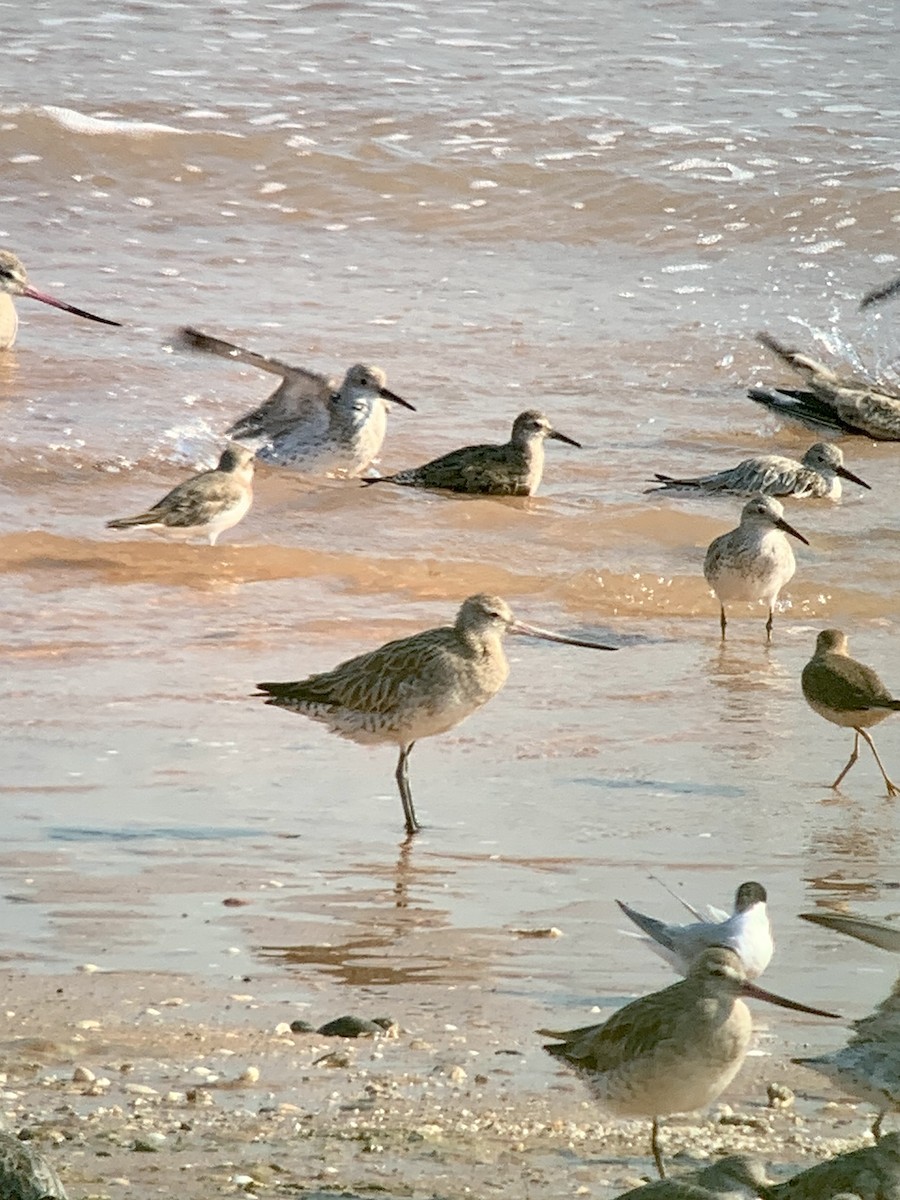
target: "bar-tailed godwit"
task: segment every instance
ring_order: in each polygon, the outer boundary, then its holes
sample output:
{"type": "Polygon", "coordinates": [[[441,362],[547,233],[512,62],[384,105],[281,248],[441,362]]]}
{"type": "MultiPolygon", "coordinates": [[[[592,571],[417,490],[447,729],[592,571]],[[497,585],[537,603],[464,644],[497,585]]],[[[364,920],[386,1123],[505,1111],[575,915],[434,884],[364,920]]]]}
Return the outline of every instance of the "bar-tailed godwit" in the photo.
{"type": "Polygon", "coordinates": [[[0,351],[11,348],[15,342],[18,326],[18,318],[12,297],[27,297],[95,322],[113,326],[121,326],[121,322],[101,317],[57,299],[32,287],[29,282],[25,268],[21,261],[13,252],[3,249],[0,253],[0,351]]]}
{"type": "Polygon", "coordinates": [[[578,1069],[596,1099],[615,1116],[652,1118],[651,1148],[660,1178],[666,1177],[659,1140],[659,1117],[702,1109],[711,1104],[737,1075],[749,1047],[752,1030],[751,1015],[741,996],[749,996],[820,1016],[835,1015],[798,1004],[768,992],[747,980],[739,955],[726,947],[711,947],[694,960],[684,980],[628,1004],[615,1012],[605,1023],[566,1031],[538,1030],[540,1034],[557,1039],[559,1044],[548,1044],[543,1048],[578,1069]]]}
{"type": "Polygon", "coordinates": [[[479,593],[464,600],[453,626],[435,628],[393,641],[345,662],[332,670],[295,682],[264,682],[258,686],[267,703],[297,712],[322,723],[341,736],[362,744],[394,744],[400,748],[396,774],[408,836],[420,831],[408,779],[408,758],[417,739],[450,731],[499,692],[506,680],[509,668],[502,644],[503,635],[515,634],[599,650],[618,649],[592,641],[562,636],[516,620],[504,599],[479,593]]]}

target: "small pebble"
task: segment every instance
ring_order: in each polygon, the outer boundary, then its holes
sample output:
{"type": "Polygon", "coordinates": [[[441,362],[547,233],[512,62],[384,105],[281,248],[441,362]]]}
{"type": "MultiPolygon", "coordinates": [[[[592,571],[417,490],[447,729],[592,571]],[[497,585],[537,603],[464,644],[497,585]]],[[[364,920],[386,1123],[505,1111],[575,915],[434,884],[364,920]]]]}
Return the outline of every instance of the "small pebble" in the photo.
{"type": "Polygon", "coordinates": [[[72,1077],[73,1082],[86,1083],[91,1083],[95,1082],[96,1078],[95,1074],[88,1068],[81,1066],[76,1066],[73,1072],[72,1077]]]}
{"type": "Polygon", "coordinates": [[[770,1082],[767,1087],[767,1098],[769,1108],[786,1109],[792,1106],[795,1100],[795,1093],[787,1086],[777,1082],[770,1082]]]}

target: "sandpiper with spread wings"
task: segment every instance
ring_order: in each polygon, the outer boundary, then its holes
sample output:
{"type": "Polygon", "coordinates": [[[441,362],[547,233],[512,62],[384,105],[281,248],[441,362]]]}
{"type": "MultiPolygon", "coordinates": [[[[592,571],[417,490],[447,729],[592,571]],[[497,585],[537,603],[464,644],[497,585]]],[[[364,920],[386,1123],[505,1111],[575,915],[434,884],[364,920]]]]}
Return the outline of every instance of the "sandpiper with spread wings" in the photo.
{"type": "Polygon", "coordinates": [[[900,390],[886,383],[875,383],[850,375],[841,375],[811,357],[790,349],[769,334],[760,333],[757,339],[781,360],[804,377],[807,389],[751,388],[748,393],[751,398],[781,415],[798,420],[810,427],[865,436],[877,440],[900,441],[900,390]]]}
{"type": "Polygon", "coordinates": [[[264,682],[258,686],[267,703],[300,713],[324,724],[339,735],[362,744],[394,744],[400,748],[395,777],[401,797],[407,835],[420,831],[408,779],[408,758],[416,740],[452,730],[500,691],[507,678],[509,668],[501,640],[508,633],[601,650],[618,649],[592,641],[565,637],[516,620],[506,602],[498,597],[479,593],[464,600],[453,626],[434,628],[386,644],[343,663],[332,670],[295,682],[264,682]]]}
{"type": "Polygon", "coordinates": [[[25,268],[20,259],[12,251],[1,249],[0,254],[0,350],[10,349],[15,342],[18,326],[18,317],[12,297],[27,297],[95,322],[113,326],[121,326],[121,322],[102,317],[64,302],[34,288],[29,282],[25,268]]]}
{"type": "Polygon", "coordinates": [[[236,525],[247,513],[252,505],[253,451],[246,447],[231,444],[222,453],[216,468],[201,472],[180,483],[150,509],[134,516],[107,521],[107,528],[120,529],[140,527],[173,539],[186,540],[205,537],[214,546],[220,534],[236,525]]]}
{"type": "Polygon", "coordinates": [[[808,546],[808,540],[784,519],[784,507],[773,497],[758,495],[751,498],[743,508],[739,527],[714,539],[707,549],[704,564],[704,576],[720,601],[720,621],[722,640],[726,634],[725,602],[742,601],[753,603],[765,602],[768,610],[766,628],[767,640],[771,640],[775,605],[781,590],[795,573],[796,561],[786,535],[791,535],[808,546]]]}
{"type": "Polygon", "coordinates": [[[334,379],[243,348],[190,327],[182,328],[172,343],[177,348],[202,352],[239,362],[281,377],[282,383],[264,403],[239,419],[226,432],[229,437],[255,445],[258,460],[312,474],[359,476],[380,452],[386,432],[387,401],[415,411],[412,404],[387,388],[385,373],[378,367],[357,364],[349,368],[340,384],[334,379]]]}
{"type": "Polygon", "coordinates": [[[726,946],[739,954],[747,979],[755,979],[762,974],[771,960],[774,948],[770,922],[766,908],[767,894],[762,885],[752,880],[741,884],[737,890],[732,915],[714,909],[717,919],[706,921],[698,920],[689,924],[668,924],[639,912],[621,901],[616,901],[622,910],[647,936],[643,939],[651,949],[683,975],[687,974],[694,959],[711,946],[726,946]]]}
{"type": "Polygon", "coordinates": [[[748,981],[738,953],[725,947],[710,947],[694,959],[684,980],[623,1006],[604,1023],[566,1031],[538,1030],[559,1042],[543,1047],[578,1070],[599,1102],[617,1116],[652,1118],[651,1150],[661,1178],[665,1175],[659,1136],[659,1117],[705,1108],[714,1101],[738,1073],[750,1044],[753,1021],[741,997],[750,996],[821,1016],[835,1015],[776,996],[748,981]]]}
{"type": "Polygon", "coordinates": [[[868,743],[882,774],[889,796],[900,795],[900,790],[888,776],[867,729],[879,723],[895,712],[900,711],[900,700],[893,697],[873,669],[849,657],[847,636],[841,630],[827,629],[818,633],[814,655],[802,670],[801,681],[804,697],[812,709],[831,723],[854,730],[854,742],[851,757],[831,786],[836,789],[857,760],[860,736],[868,743]]]}
{"type": "Polygon", "coordinates": [[[775,496],[790,496],[796,499],[821,498],[838,501],[842,493],[841,478],[847,479],[868,490],[871,486],[843,465],[843,454],[840,448],[829,443],[819,442],[810,447],[800,461],[779,455],[765,455],[748,458],[732,468],[696,477],[682,478],[661,474],[653,476],[660,486],[648,489],[648,493],[686,491],[713,494],[729,493],[740,495],[764,494],[775,496]]]}
{"type": "Polygon", "coordinates": [[[547,417],[537,410],[526,410],[515,417],[509,441],[502,444],[485,444],[462,447],[418,467],[363,481],[367,485],[384,482],[410,487],[495,496],[532,496],[537,490],[541,481],[544,465],[544,441],[549,438],[580,448],[580,443],[553,428],[547,417]]]}

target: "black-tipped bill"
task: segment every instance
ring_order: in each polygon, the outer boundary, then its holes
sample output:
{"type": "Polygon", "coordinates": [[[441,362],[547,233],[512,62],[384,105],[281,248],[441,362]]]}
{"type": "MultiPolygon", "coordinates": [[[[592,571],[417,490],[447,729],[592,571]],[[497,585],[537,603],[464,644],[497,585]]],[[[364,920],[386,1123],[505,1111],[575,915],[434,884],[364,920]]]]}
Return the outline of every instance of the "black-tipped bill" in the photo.
{"type": "Polygon", "coordinates": [[[558,431],[551,429],[547,434],[548,438],[561,441],[562,442],[577,448],[582,448],[582,444],[574,439],[558,431]]]}
{"type": "Polygon", "coordinates": [[[101,317],[87,311],[61,301],[38,291],[27,284],[22,290],[21,294],[28,297],[94,322],[120,327],[122,323],[117,321],[101,317]]]}
{"type": "Polygon", "coordinates": [[[804,544],[809,545],[808,539],[798,531],[788,522],[782,518],[778,518],[774,522],[777,528],[794,537],[804,544]]]}
{"type": "Polygon", "coordinates": [[[791,1010],[834,1019],[843,1019],[839,1014],[804,1005],[766,990],[755,984],[745,981],[741,986],[741,994],[771,1003],[791,1010]]]}
{"type": "Polygon", "coordinates": [[[835,468],[835,473],[843,478],[848,480],[862,487],[867,490],[871,490],[871,486],[861,478],[842,466],[835,468]]]}
{"type": "Polygon", "coordinates": [[[509,633],[554,642],[581,647],[607,651],[613,651],[619,648],[584,639],[576,639],[549,631],[517,621],[512,621],[507,628],[509,633]]]}
{"type": "Polygon", "coordinates": [[[396,403],[412,411],[416,411],[415,406],[411,403],[402,398],[385,387],[379,388],[379,395],[386,400],[396,403]]]}

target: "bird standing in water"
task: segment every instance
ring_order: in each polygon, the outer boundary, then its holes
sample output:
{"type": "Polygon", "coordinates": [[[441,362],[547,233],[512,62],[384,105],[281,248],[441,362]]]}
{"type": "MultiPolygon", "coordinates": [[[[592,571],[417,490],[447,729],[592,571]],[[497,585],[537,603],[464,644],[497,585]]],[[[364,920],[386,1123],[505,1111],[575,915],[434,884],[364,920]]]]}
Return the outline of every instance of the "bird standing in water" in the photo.
{"type": "Polygon", "coordinates": [[[15,342],[18,326],[18,318],[12,297],[27,297],[95,322],[113,326],[121,326],[121,322],[101,317],[57,299],[32,287],[29,282],[25,268],[20,259],[12,251],[1,249],[0,254],[0,351],[11,348],[15,342]]]}

